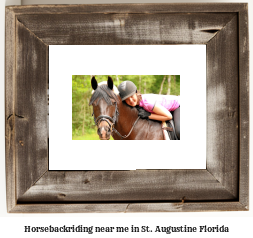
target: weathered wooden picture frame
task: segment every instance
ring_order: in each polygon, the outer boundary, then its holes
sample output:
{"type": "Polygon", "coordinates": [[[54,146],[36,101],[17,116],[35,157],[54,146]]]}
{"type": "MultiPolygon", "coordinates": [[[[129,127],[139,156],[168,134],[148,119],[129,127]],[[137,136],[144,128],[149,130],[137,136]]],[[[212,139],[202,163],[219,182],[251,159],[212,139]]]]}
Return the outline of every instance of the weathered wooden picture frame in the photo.
{"type": "MultiPolygon", "coordinates": [[[[6,131],[6,170],[7,192],[7,211],[14,213],[47,213],[63,212],[67,213],[100,212],[164,212],[175,211],[179,212],[194,211],[248,211],[249,205],[249,61],[248,22],[248,4],[218,3],[212,4],[146,4],[92,5],[60,5],[16,6],[6,7],[6,109],[5,113],[6,131]],[[125,171],[48,171],[48,128],[47,124],[48,102],[47,98],[49,45],[109,45],[132,44],[136,45],[151,44],[206,44],[207,80],[206,85],[207,135],[206,170],[147,170],[125,171]]],[[[189,155],[189,159],[194,159],[194,155],[189,155]]]]}

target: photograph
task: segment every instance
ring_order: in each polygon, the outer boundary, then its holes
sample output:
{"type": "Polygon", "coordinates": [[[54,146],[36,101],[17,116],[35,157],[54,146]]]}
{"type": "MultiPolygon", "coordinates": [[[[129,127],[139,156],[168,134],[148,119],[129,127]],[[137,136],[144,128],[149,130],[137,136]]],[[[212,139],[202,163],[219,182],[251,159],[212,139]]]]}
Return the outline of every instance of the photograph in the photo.
{"type": "Polygon", "coordinates": [[[72,75],[72,139],[75,140],[167,140],[180,140],[180,75],[113,75],[109,76],[103,75],[72,75]]]}
{"type": "MultiPolygon", "coordinates": [[[[162,4],[42,5],[5,7],[5,48],[5,146],[6,212],[11,213],[112,213],[172,213],[225,212],[249,214],[249,60],[248,3],[162,4]],[[180,142],[161,142],[164,132],[171,132],[178,126],[175,113],[180,110],[182,104],[182,114],[181,122],[182,136],[176,129],[174,134],[180,142]],[[173,124],[161,125],[173,119],[173,124]],[[114,142],[104,141],[119,140],[114,142]]],[[[173,226],[173,221],[163,221],[155,226],[173,226]]],[[[217,224],[205,224],[201,221],[200,226],[212,227],[217,224]]],[[[191,225],[190,220],[186,223],[182,220],[181,225],[191,225]]],[[[221,226],[227,227],[225,222],[221,226]]]]}
{"type": "Polygon", "coordinates": [[[198,1],[194,0],[182,1],[165,0],[160,3],[148,0],[135,1],[105,0],[4,0],[0,6],[3,13],[1,28],[2,36],[1,86],[2,92],[2,151],[0,209],[1,233],[3,237],[45,236],[49,237],[78,236],[107,237],[135,237],[154,236],[158,238],[168,235],[180,237],[250,237],[253,218],[252,202],[253,194],[252,166],[250,153],[252,132],[250,112],[253,104],[250,95],[253,85],[249,80],[253,65],[249,60],[253,53],[249,49],[252,42],[252,5],[251,1],[233,0],[198,1]],[[165,140],[180,140],[180,142],[165,142],[165,140]]]}

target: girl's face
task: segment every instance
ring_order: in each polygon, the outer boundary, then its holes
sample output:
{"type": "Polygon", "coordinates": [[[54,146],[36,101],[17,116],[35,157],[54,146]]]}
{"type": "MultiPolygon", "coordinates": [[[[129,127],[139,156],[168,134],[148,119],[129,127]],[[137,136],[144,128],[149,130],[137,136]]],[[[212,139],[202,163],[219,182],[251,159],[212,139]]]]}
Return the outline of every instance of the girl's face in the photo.
{"type": "Polygon", "coordinates": [[[135,94],[131,96],[126,99],[125,100],[125,101],[128,105],[133,107],[139,104],[138,103],[137,93],[135,93],[135,94]]]}

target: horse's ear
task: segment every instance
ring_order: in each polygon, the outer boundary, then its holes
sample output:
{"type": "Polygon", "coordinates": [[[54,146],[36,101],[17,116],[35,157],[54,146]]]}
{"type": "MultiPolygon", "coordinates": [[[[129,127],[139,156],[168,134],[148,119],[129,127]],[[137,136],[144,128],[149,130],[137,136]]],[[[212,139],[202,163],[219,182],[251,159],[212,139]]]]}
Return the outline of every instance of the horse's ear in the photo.
{"type": "Polygon", "coordinates": [[[94,76],[93,76],[91,80],[91,85],[94,91],[95,90],[96,90],[98,85],[97,82],[97,81],[94,76]]]}
{"type": "Polygon", "coordinates": [[[109,75],[108,78],[107,84],[110,89],[113,90],[113,81],[111,77],[109,75]]]}

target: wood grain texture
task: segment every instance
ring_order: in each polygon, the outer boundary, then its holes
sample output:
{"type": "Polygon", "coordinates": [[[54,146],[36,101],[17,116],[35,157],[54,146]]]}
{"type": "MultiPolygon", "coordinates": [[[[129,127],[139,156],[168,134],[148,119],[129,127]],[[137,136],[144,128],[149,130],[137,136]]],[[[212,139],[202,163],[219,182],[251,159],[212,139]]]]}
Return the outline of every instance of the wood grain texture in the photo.
{"type": "Polygon", "coordinates": [[[126,212],[194,212],[200,212],[229,211],[245,211],[249,210],[245,208],[241,203],[237,202],[231,202],[227,201],[229,202],[201,202],[203,203],[197,202],[193,203],[189,202],[182,203],[157,203],[151,204],[153,203],[137,204],[129,204],[127,208],[126,212]]]}
{"type": "Polygon", "coordinates": [[[202,212],[209,211],[207,212],[224,211],[248,211],[241,203],[237,202],[206,202],[184,203],[180,202],[168,203],[161,202],[159,203],[102,203],[66,204],[55,204],[51,203],[33,204],[26,204],[18,205],[10,212],[15,213],[128,213],[161,212],[202,212]]]}
{"type": "Polygon", "coordinates": [[[226,211],[248,210],[249,140],[249,61],[247,4],[219,4],[157,4],[95,5],[62,5],[6,7],[6,14],[6,171],[8,212],[42,213],[49,212],[143,212],[226,211]],[[199,44],[207,44],[207,170],[148,170],[126,171],[48,171],[47,93],[48,81],[48,44],[180,44],[182,43],[199,44]]]}
{"type": "Polygon", "coordinates": [[[20,6],[13,6],[9,7],[16,15],[33,14],[88,14],[101,13],[105,14],[124,13],[134,14],[139,13],[151,14],[170,13],[195,13],[218,12],[222,13],[231,12],[237,12],[244,8],[247,4],[243,3],[193,3],[189,4],[185,3],[157,3],[153,4],[102,4],[64,5],[42,5],[36,6],[32,5],[20,6]]]}
{"type": "Polygon", "coordinates": [[[49,171],[31,188],[17,201],[22,202],[64,202],[79,201],[83,202],[88,201],[157,201],[161,200],[180,201],[183,199],[189,201],[232,200],[237,199],[229,191],[206,170],[154,170],[150,171],[146,170],[137,170],[135,171],[103,171],[71,172],[49,171]]]}
{"type": "Polygon", "coordinates": [[[35,37],[33,33],[28,30],[24,25],[17,21],[16,26],[17,31],[16,52],[17,57],[16,70],[15,112],[17,116],[15,120],[15,131],[16,161],[17,165],[16,169],[17,183],[17,198],[23,194],[28,189],[48,170],[47,153],[48,148],[47,141],[47,70],[46,70],[48,61],[47,56],[48,47],[40,40],[35,37]]]}
{"type": "Polygon", "coordinates": [[[239,136],[239,107],[238,103],[239,97],[239,91],[238,86],[239,82],[238,77],[238,40],[237,17],[235,16],[207,45],[207,130],[207,168],[210,173],[214,175],[221,184],[236,197],[238,197],[238,178],[239,166],[238,162],[239,148],[238,140],[239,136]]]}
{"type": "Polygon", "coordinates": [[[248,15],[248,5],[244,5],[244,8],[240,11],[238,15],[239,23],[239,70],[239,120],[240,124],[239,133],[239,156],[240,160],[239,171],[239,189],[240,187],[239,196],[239,201],[247,207],[249,203],[249,156],[249,121],[250,123],[249,116],[249,50],[248,15]]]}
{"type": "Polygon", "coordinates": [[[16,196],[15,191],[16,187],[15,174],[15,160],[14,156],[15,152],[14,143],[14,137],[15,135],[14,130],[15,122],[14,99],[14,93],[15,89],[14,88],[16,60],[15,49],[15,16],[13,12],[6,8],[6,21],[5,32],[6,36],[5,45],[6,52],[5,59],[5,143],[6,165],[6,185],[7,207],[7,211],[10,211],[16,204],[16,196]]]}
{"type": "Polygon", "coordinates": [[[64,15],[58,14],[52,15],[28,15],[18,16],[18,20],[22,23],[38,37],[44,42],[49,45],[117,45],[128,44],[132,45],[145,44],[205,44],[213,38],[226,24],[229,21],[236,16],[236,13],[219,14],[209,13],[204,14],[117,14],[70,14],[64,15]],[[46,27],[47,31],[44,30],[46,27]]]}

